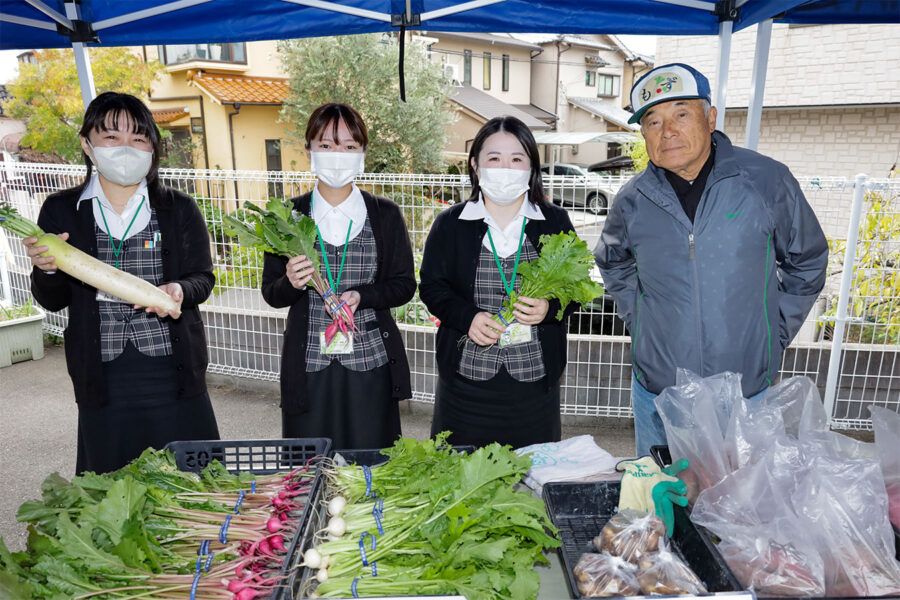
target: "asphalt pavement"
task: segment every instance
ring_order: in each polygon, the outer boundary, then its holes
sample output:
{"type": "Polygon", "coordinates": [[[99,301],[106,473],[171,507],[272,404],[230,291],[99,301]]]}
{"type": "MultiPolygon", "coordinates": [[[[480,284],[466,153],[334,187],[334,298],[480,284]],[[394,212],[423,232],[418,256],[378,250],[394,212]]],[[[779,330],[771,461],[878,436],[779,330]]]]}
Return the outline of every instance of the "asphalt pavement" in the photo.
{"type": "MultiPolygon", "coordinates": [[[[63,347],[47,346],[43,359],[22,362],[0,369],[0,535],[13,552],[24,548],[26,537],[25,526],[15,521],[16,510],[23,502],[40,497],[40,483],[50,474],[56,472],[68,479],[74,474],[76,445],[77,413],[71,382],[67,372],[63,347]]],[[[280,437],[279,387],[273,382],[259,382],[230,377],[210,375],[210,393],[222,439],[271,439],[280,437]]],[[[631,456],[634,452],[633,429],[630,421],[563,416],[563,438],[586,434],[593,435],[597,443],[615,456],[631,456]]],[[[431,404],[405,401],[401,403],[402,432],[405,436],[423,439],[429,435],[432,410],[431,404]]]]}

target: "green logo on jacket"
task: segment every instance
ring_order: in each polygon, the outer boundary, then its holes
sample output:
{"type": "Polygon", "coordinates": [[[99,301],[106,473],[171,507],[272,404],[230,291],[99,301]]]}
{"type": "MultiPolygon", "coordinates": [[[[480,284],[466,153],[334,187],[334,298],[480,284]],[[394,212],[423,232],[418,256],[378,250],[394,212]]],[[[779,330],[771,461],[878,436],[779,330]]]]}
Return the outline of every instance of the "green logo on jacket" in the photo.
{"type": "Polygon", "coordinates": [[[737,216],[743,212],[742,210],[730,214],[726,214],[726,218],[729,219],[733,218],[737,216]]]}

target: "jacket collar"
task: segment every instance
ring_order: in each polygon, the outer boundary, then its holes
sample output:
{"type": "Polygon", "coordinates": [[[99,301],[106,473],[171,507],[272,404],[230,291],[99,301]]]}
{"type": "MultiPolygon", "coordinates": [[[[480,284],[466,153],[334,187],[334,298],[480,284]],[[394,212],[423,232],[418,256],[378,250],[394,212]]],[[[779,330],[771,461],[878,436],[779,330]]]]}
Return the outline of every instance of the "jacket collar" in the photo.
{"type": "MultiPolygon", "coordinates": [[[[665,176],[665,170],[650,162],[644,174],[636,182],[637,190],[685,225],[688,230],[693,230],[693,225],[684,212],[674,191],[665,176]]],[[[712,140],[716,147],[714,163],[706,184],[707,191],[717,182],[727,178],[739,175],[740,171],[734,155],[734,148],[728,137],[723,132],[713,131],[712,140]]],[[[695,221],[700,218],[703,200],[695,217],[695,221]]]]}

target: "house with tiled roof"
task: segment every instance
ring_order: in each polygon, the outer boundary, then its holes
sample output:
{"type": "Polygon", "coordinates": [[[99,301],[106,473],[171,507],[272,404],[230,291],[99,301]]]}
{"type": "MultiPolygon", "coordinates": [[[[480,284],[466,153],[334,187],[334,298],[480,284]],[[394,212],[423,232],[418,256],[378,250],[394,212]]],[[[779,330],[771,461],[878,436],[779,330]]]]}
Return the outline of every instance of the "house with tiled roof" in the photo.
{"type": "Polygon", "coordinates": [[[288,81],[281,69],[275,41],[270,42],[193,44],[146,47],[142,50],[148,60],[158,59],[165,67],[164,74],[154,85],[150,93],[149,104],[158,126],[170,133],[171,147],[193,147],[193,156],[181,156],[184,167],[264,171],[285,170],[305,170],[309,165],[301,145],[290,143],[285,125],[278,122],[280,109],[288,93],[288,81]]]}

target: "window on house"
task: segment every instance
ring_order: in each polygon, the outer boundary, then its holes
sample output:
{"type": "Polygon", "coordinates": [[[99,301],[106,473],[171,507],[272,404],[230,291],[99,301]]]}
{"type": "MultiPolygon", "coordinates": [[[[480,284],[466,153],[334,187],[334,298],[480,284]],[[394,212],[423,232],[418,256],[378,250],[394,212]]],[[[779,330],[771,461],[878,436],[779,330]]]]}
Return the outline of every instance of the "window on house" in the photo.
{"type": "Polygon", "coordinates": [[[472,81],[472,50],[464,50],[464,84],[471,85],[472,81]]]}
{"type": "Polygon", "coordinates": [[[509,55],[504,54],[502,57],[502,91],[509,91],[509,83],[510,59],[509,55]]]}
{"type": "Polygon", "coordinates": [[[592,70],[588,70],[585,74],[585,85],[589,87],[594,87],[596,84],[596,72],[592,70]]]}
{"type": "MultiPolygon", "coordinates": [[[[265,142],[266,166],[266,171],[282,171],[282,165],[281,142],[277,139],[267,139],[265,142]]],[[[268,185],[268,195],[271,197],[280,197],[284,196],[281,182],[270,181],[268,185]]]]}
{"type": "Polygon", "coordinates": [[[192,159],[192,139],[189,129],[172,129],[164,144],[163,149],[165,155],[162,161],[165,167],[172,168],[193,168],[192,159]]]}
{"type": "Polygon", "coordinates": [[[608,142],[607,145],[607,158],[609,159],[624,155],[624,146],[618,143],[608,142]]]}
{"type": "Polygon", "coordinates": [[[158,46],[160,61],[167,65],[174,65],[197,60],[246,64],[245,43],[212,43],[210,44],[187,44],[158,46]]]}
{"type": "Polygon", "coordinates": [[[619,76],[599,74],[597,76],[598,92],[597,90],[598,96],[617,96],[619,89],[619,76]]]}
{"type": "Polygon", "coordinates": [[[491,88],[491,53],[487,52],[483,52],[483,89],[488,90],[491,88]]]}

